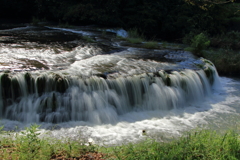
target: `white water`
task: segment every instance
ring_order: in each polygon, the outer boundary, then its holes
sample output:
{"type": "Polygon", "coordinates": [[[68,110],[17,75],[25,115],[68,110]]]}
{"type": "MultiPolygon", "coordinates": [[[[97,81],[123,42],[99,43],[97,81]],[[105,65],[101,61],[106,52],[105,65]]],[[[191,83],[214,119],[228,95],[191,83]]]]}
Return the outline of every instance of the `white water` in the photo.
{"type": "MultiPolygon", "coordinates": [[[[88,45],[77,47],[71,51],[62,51],[60,55],[50,48],[24,48],[24,45],[11,44],[11,45],[2,45],[0,50],[1,66],[2,71],[8,69],[12,71],[16,70],[23,71],[34,70],[34,65],[28,62],[30,59],[36,61],[48,67],[50,71],[62,75],[68,75],[67,83],[71,85],[64,94],[59,93],[52,89],[54,76],[49,72],[37,71],[31,73],[36,83],[38,75],[44,75],[48,83],[46,86],[42,86],[45,90],[44,94],[39,94],[37,86],[28,86],[24,79],[24,74],[20,73],[15,73],[10,76],[19,82],[20,93],[21,97],[8,106],[5,112],[0,116],[22,121],[23,122],[2,119],[1,122],[5,130],[15,130],[15,126],[20,130],[34,122],[41,125],[42,137],[46,136],[55,137],[61,139],[70,138],[78,140],[83,139],[87,141],[90,139],[99,144],[116,145],[127,142],[134,142],[149,137],[157,138],[160,142],[179,135],[183,132],[197,127],[206,128],[212,128],[220,131],[232,127],[238,127],[235,122],[240,119],[239,99],[240,93],[240,81],[222,77],[211,86],[203,71],[193,71],[197,64],[202,65],[204,60],[203,59],[197,60],[190,54],[182,51],[156,50],[148,50],[144,49],[128,48],[119,52],[104,55],[103,51],[97,47],[88,45]],[[152,73],[160,70],[181,70],[171,72],[169,76],[171,80],[171,87],[163,84],[164,78],[154,77],[152,73]],[[153,55],[157,57],[159,54],[170,60],[180,60],[180,62],[160,62],[156,60],[144,59],[144,55],[153,55]],[[112,73],[107,81],[101,78],[94,77],[84,80],[79,77],[84,76],[88,77],[100,73],[112,73]],[[55,124],[47,123],[53,121],[54,116],[60,118],[64,117],[67,122],[55,124]],[[46,113],[45,122],[41,122],[39,117],[42,110],[46,113]],[[53,99],[57,99],[57,107],[53,109],[53,99]],[[142,136],[142,130],[146,130],[147,136],[142,136]],[[31,94],[27,93],[29,88],[33,90],[31,94]],[[44,108],[40,106],[44,104],[48,107],[44,108]]],[[[0,106],[2,112],[3,105],[3,93],[0,91],[0,106]]],[[[83,32],[75,30],[73,33],[84,34],[83,32]]],[[[165,74],[162,71],[158,74],[165,74]]],[[[207,63],[207,67],[212,67],[207,63]]],[[[68,31],[72,32],[72,30],[63,30],[68,31]]]]}
{"type": "MultiPolygon", "coordinates": [[[[240,81],[228,78],[221,77],[220,80],[222,86],[215,90],[213,94],[205,98],[200,102],[190,103],[183,108],[169,110],[139,111],[134,111],[121,115],[115,123],[109,124],[96,124],[82,121],[68,122],[58,124],[44,123],[40,123],[42,132],[42,137],[53,137],[61,139],[69,138],[79,140],[85,140],[86,143],[89,139],[95,143],[107,145],[118,145],[127,142],[135,142],[146,138],[147,137],[155,138],[160,141],[163,141],[182,134],[185,131],[195,128],[210,128],[215,129],[218,131],[222,131],[228,129],[235,129],[240,127],[237,122],[240,118],[240,108],[239,110],[240,102],[240,81]],[[142,135],[142,130],[146,130],[147,136],[142,135]]],[[[21,129],[22,128],[30,125],[30,124],[7,120],[1,120],[1,124],[3,124],[6,130],[14,130],[16,126],[21,129]]]]}

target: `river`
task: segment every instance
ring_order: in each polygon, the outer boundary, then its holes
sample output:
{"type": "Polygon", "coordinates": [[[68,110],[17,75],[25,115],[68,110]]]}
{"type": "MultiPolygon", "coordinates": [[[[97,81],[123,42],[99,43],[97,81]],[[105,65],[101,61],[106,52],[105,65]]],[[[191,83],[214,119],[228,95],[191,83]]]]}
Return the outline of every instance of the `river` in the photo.
{"type": "Polygon", "coordinates": [[[238,129],[240,85],[239,79],[223,77],[219,77],[213,64],[207,60],[193,56],[190,52],[186,52],[178,45],[172,45],[151,49],[133,46],[116,38],[116,34],[126,34],[124,30],[114,29],[103,30],[95,27],[82,27],[71,29],[67,29],[52,27],[44,27],[27,26],[15,28],[0,30],[0,55],[1,59],[0,88],[0,106],[1,124],[4,125],[4,130],[21,130],[35,123],[41,126],[41,137],[53,137],[63,139],[69,138],[104,145],[117,145],[128,142],[135,142],[149,137],[162,141],[170,140],[174,137],[180,136],[183,132],[196,128],[210,128],[220,132],[229,129],[238,129]]]}

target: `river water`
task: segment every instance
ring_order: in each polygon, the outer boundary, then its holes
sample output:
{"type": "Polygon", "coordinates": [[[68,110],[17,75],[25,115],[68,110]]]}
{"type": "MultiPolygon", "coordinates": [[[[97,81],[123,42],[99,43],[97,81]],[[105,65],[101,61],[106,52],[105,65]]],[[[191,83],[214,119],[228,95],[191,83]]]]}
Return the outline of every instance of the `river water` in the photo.
{"type": "Polygon", "coordinates": [[[28,27],[15,28],[1,31],[0,44],[1,69],[0,94],[1,124],[4,125],[4,130],[20,130],[34,123],[39,124],[42,137],[53,137],[63,139],[71,138],[77,140],[92,141],[97,144],[110,145],[116,145],[128,142],[135,142],[149,137],[162,141],[170,140],[174,137],[179,136],[184,132],[196,128],[210,128],[222,132],[227,129],[238,129],[240,94],[239,79],[219,77],[213,65],[205,59],[194,57],[191,53],[183,51],[179,46],[171,46],[167,48],[145,49],[140,47],[125,45],[119,40],[115,39],[116,34],[127,34],[122,30],[106,30],[107,34],[98,29],[90,27],[71,29],[66,29],[50,27],[28,27]],[[91,39],[95,42],[86,42],[86,37],[91,39]]]}

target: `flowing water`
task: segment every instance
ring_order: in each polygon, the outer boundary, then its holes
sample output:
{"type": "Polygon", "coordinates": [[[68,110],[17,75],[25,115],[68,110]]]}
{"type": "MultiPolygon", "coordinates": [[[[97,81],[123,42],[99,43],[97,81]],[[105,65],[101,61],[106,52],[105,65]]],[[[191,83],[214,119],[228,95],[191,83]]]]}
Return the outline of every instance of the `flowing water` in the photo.
{"type": "Polygon", "coordinates": [[[194,57],[191,53],[184,51],[180,48],[173,47],[168,49],[164,48],[148,49],[132,47],[115,38],[116,34],[127,34],[122,30],[108,30],[104,35],[100,29],[89,27],[70,29],[65,29],[49,27],[34,27],[28,26],[26,27],[4,30],[0,31],[0,55],[1,59],[0,88],[0,110],[1,122],[5,130],[20,130],[34,123],[41,125],[42,135],[59,138],[90,139],[99,144],[113,145],[128,142],[135,142],[150,137],[163,141],[179,135],[185,131],[198,127],[203,128],[211,128],[221,131],[226,129],[238,127],[237,122],[239,118],[239,95],[239,79],[219,77],[213,64],[206,59],[194,57]],[[86,42],[87,38],[91,38],[91,42],[86,42]],[[144,129],[147,135],[141,134],[144,129]]]}

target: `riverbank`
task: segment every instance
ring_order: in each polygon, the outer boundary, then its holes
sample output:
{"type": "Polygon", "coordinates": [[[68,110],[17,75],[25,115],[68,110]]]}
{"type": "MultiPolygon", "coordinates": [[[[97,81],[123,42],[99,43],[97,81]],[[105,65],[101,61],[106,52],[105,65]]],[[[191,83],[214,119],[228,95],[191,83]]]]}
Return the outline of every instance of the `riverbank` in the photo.
{"type": "Polygon", "coordinates": [[[220,49],[211,50],[204,52],[204,58],[205,58],[213,62],[213,63],[217,69],[219,75],[224,76],[228,76],[239,77],[240,75],[240,56],[239,52],[232,50],[228,49],[224,49],[220,48],[220,49]]]}
{"type": "Polygon", "coordinates": [[[2,137],[0,143],[0,159],[70,159],[89,159],[93,160],[114,159],[240,159],[240,140],[236,130],[234,131],[230,130],[224,133],[219,133],[213,130],[196,130],[189,131],[179,138],[174,138],[167,142],[159,142],[153,139],[148,138],[147,133],[143,131],[142,135],[147,137],[145,140],[135,144],[133,143],[126,144],[119,146],[99,146],[85,141],[79,137],[79,139],[71,139],[59,140],[39,138],[40,133],[37,125],[33,125],[22,132],[15,133],[9,132],[1,132],[2,137]]]}

